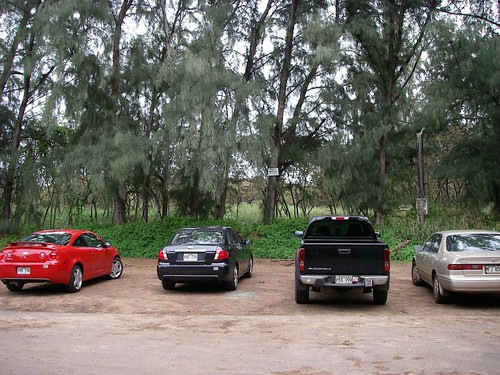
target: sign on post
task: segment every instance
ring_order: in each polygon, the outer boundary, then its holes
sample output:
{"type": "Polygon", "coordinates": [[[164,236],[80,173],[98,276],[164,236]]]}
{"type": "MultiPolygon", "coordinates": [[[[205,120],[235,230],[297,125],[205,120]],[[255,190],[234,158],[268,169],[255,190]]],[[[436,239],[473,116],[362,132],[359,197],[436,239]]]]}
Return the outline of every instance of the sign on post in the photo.
{"type": "Polygon", "coordinates": [[[279,176],[279,172],[278,168],[268,168],[268,176],[271,177],[275,176],[279,176]]]}

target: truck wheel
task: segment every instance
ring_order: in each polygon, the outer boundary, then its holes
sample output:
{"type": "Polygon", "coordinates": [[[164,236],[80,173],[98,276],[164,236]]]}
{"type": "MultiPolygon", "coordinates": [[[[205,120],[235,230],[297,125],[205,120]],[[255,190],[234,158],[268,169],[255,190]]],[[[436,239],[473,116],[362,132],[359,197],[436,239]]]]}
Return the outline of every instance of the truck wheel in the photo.
{"type": "Polygon", "coordinates": [[[388,295],[388,291],[384,290],[374,289],[373,292],[373,302],[378,305],[382,305],[386,304],[388,295]]]}
{"type": "Polygon", "coordinates": [[[296,280],[295,295],[295,299],[297,304],[305,304],[309,303],[309,287],[304,288],[303,284],[296,280]]]}

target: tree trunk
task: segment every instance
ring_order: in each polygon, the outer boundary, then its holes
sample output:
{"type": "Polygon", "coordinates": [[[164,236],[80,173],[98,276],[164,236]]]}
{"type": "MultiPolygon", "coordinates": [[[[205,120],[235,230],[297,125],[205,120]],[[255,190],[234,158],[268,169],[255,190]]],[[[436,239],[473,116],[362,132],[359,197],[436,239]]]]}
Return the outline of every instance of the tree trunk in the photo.
{"type": "MultiPolygon", "coordinates": [[[[271,153],[270,167],[280,169],[280,156],[285,107],[286,105],[286,92],[288,80],[290,73],[290,68],[292,53],[294,26],[296,22],[296,13],[299,0],[292,0],[289,11],[289,15],[283,60],[280,78],[280,83],[278,99],[278,106],[273,135],[273,141],[271,153]]],[[[263,220],[266,225],[272,223],[275,217],[276,207],[276,197],[278,189],[279,176],[269,176],[268,181],[266,199],[264,206],[264,215],[263,220]]]]}
{"type": "Polygon", "coordinates": [[[8,53],[7,52],[5,63],[3,67],[2,75],[0,77],[0,102],[2,101],[5,88],[8,81],[12,73],[12,70],[19,45],[21,43],[22,35],[26,32],[26,28],[30,19],[34,16],[33,9],[37,9],[40,4],[42,0],[27,0],[25,3],[26,7],[23,11],[23,16],[20,22],[11,46],[8,53]]]}
{"type": "MultiPolygon", "coordinates": [[[[12,146],[10,150],[9,163],[7,168],[6,177],[3,193],[3,199],[2,220],[9,221],[11,217],[11,211],[12,199],[14,190],[15,176],[18,165],[18,152],[20,144],[22,125],[29,100],[31,96],[30,85],[31,87],[31,72],[25,74],[24,81],[23,98],[20,105],[17,118],[14,126],[13,133],[12,146]]],[[[29,52],[33,50],[34,42],[34,36],[32,33],[28,48],[29,52]]]]}
{"type": "Polygon", "coordinates": [[[200,200],[199,183],[200,178],[198,170],[196,170],[193,177],[193,183],[191,188],[190,197],[190,208],[189,215],[195,218],[199,216],[199,204],[200,200]]]}
{"type": "MultiPolygon", "coordinates": [[[[123,25],[126,14],[132,4],[133,0],[123,0],[121,6],[120,11],[117,18],[115,18],[115,28],[113,38],[113,56],[112,79],[112,96],[117,98],[120,93],[120,45],[123,25]]],[[[115,211],[114,220],[114,224],[121,224],[125,222],[125,200],[121,197],[119,189],[115,189],[114,194],[115,211]]]]}

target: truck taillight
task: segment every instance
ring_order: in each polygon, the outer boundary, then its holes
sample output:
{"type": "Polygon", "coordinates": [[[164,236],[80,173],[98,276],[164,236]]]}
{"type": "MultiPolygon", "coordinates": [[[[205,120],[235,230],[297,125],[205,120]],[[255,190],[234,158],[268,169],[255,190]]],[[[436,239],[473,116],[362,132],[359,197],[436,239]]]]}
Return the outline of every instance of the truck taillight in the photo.
{"type": "Polygon", "coordinates": [[[390,270],[390,250],[386,248],[384,251],[384,272],[389,272],[390,270]]]}
{"type": "Polygon", "coordinates": [[[229,258],[229,251],[226,250],[221,248],[217,248],[215,254],[214,260],[224,260],[229,258]]]}
{"type": "Polygon", "coordinates": [[[305,269],[305,250],[304,248],[300,248],[297,253],[298,270],[302,273],[305,269]]]}
{"type": "Polygon", "coordinates": [[[161,249],[158,254],[158,260],[162,261],[166,261],[168,260],[167,253],[165,249],[161,249]]]}

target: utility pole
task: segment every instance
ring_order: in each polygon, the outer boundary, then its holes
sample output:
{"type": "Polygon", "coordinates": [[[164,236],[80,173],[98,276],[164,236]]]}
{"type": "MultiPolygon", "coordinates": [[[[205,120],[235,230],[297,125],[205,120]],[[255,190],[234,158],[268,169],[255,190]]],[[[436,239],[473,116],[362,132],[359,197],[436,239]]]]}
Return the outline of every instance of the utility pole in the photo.
{"type": "Polygon", "coordinates": [[[417,135],[417,143],[418,165],[418,195],[416,205],[417,214],[418,218],[420,224],[423,224],[425,220],[425,216],[428,212],[427,200],[425,197],[424,164],[423,143],[423,135],[424,129],[423,127],[417,135]]]}

